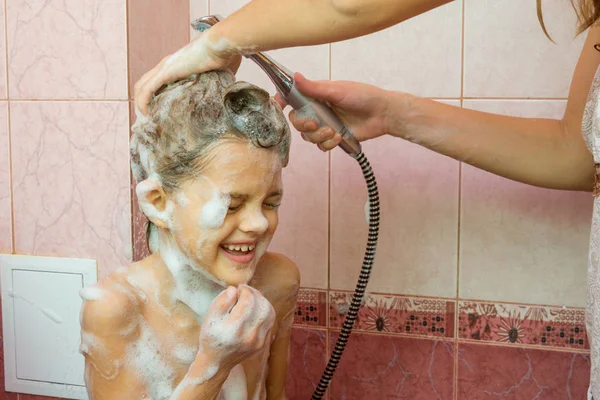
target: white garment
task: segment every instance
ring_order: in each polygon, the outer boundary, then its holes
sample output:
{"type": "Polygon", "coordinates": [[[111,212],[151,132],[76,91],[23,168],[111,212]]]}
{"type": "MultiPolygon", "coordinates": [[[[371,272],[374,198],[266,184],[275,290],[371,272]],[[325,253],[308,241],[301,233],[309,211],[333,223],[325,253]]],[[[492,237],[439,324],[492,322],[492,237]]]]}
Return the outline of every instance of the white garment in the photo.
{"type": "MultiPolygon", "coordinates": [[[[595,398],[600,400],[600,197],[595,197],[594,201],[588,265],[586,323],[587,333],[591,351],[591,362],[590,387],[588,393],[588,400],[595,398]]],[[[600,69],[599,67],[594,78],[586,104],[582,124],[582,131],[585,141],[595,160],[597,175],[599,170],[600,157],[600,69]]]]}

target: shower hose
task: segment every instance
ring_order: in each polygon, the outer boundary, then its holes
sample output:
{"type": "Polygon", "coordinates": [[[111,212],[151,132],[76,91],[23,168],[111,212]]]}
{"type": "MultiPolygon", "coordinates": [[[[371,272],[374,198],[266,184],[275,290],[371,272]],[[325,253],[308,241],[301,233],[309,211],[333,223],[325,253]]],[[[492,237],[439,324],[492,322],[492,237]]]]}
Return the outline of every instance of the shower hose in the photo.
{"type": "Polygon", "coordinates": [[[352,299],[351,303],[338,338],[327,365],[315,390],[312,396],[311,400],[318,400],[322,399],[339,363],[358,315],[369,279],[373,265],[378,238],[380,217],[379,194],[375,178],[370,165],[365,155],[361,152],[355,157],[360,165],[367,185],[369,201],[369,231],[367,245],[359,278],[352,299]]]}

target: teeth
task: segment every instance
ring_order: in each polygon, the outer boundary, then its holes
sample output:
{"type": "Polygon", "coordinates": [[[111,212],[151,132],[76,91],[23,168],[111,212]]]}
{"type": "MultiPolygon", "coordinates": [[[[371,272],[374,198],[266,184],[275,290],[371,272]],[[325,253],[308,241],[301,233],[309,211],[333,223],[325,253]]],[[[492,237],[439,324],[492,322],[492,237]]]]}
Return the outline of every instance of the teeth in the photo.
{"type": "Polygon", "coordinates": [[[229,250],[234,251],[248,252],[254,250],[255,246],[253,245],[244,245],[240,246],[234,245],[225,245],[223,246],[229,250]]]}

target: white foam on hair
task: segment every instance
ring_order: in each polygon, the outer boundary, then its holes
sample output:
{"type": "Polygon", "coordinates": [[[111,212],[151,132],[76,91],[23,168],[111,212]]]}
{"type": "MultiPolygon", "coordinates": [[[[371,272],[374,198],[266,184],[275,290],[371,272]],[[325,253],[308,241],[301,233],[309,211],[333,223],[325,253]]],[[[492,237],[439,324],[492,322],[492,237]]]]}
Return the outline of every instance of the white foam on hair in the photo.
{"type": "Polygon", "coordinates": [[[229,195],[222,193],[217,189],[214,188],[211,199],[206,202],[202,208],[199,220],[199,225],[204,228],[212,229],[216,229],[222,226],[225,218],[227,214],[231,199],[229,195]]]}

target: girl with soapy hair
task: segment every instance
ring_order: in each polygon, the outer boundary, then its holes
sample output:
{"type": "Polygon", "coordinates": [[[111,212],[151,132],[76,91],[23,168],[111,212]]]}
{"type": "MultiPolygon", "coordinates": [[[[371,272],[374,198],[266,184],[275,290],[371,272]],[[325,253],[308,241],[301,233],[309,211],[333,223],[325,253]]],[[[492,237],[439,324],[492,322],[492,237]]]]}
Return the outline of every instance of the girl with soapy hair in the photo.
{"type": "MultiPolygon", "coordinates": [[[[495,174],[524,183],[547,188],[593,192],[595,196],[588,264],[586,325],[591,351],[591,375],[588,399],[600,400],[600,0],[571,0],[579,21],[579,33],[586,32],[587,37],[572,79],[566,110],[562,119],[538,119],[503,116],[451,106],[405,93],[390,91],[357,82],[310,82],[297,73],[295,77],[296,87],[306,96],[329,102],[360,141],[369,140],[385,135],[401,138],[495,174]]],[[[135,87],[137,105],[143,113],[153,92],[162,85],[179,77],[228,65],[234,67],[239,64],[239,55],[280,48],[324,44],[353,38],[373,33],[450,2],[443,0],[253,0],[226,19],[209,29],[176,53],[167,57],[139,80],[135,87]]],[[[299,117],[293,111],[290,119],[306,140],[317,144],[321,150],[327,151],[337,146],[341,140],[340,134],[327,127],[319,128],[317,121],[299,117]]],[[[536,0],[538,18],[545,33],[542,11],[543,0],[536,0]]],[[[520,0],[524,5],[534,5],[533,0],[520,0]]]]}
{"type": "Polygon", "coordinates": [[[282,169],[287,165],[290,145],[290,130],[280,108],[264,90],[244,82],[236,82],[231,72],[224,70],[195,75],[169,85],[154,97],[146,116],[140,114],[132,129],[131,148],[132,168],[141,209],[150,221],[151,256],[115,273],[96,285],[83,290],[81,351],[85,358],[85,382],[91,400],[285,399],[284,389],[287,372],[289,340],[299,282],[298,269],[287,257],[266,251],[278,224],[278,208],[283,198],[282,169]]]}

